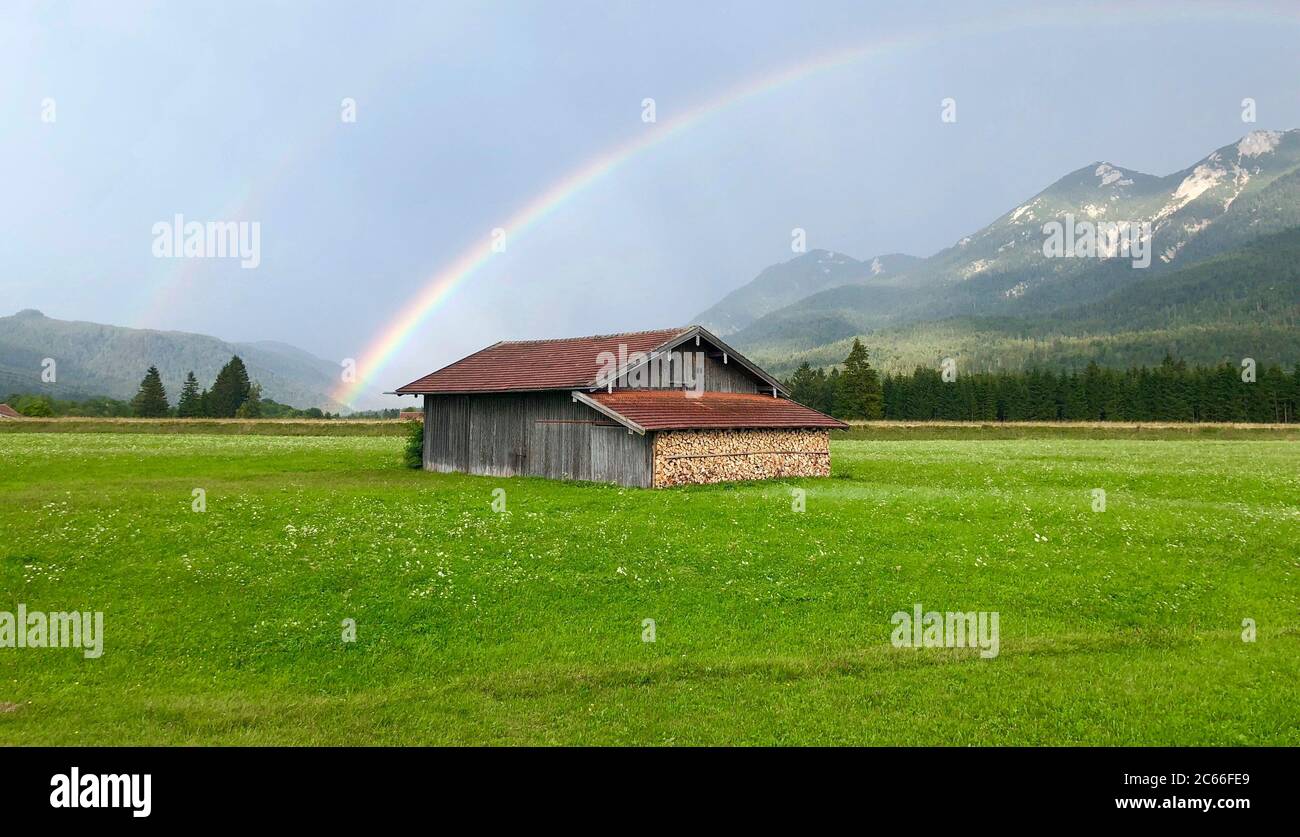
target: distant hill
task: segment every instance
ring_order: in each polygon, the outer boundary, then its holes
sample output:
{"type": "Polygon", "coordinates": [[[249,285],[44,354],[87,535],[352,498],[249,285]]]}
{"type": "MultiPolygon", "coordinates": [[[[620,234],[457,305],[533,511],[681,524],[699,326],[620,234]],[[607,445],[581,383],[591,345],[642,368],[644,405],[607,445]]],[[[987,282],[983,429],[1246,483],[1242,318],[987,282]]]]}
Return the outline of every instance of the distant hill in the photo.
{"type": "MultiPolygon", "coordinates": [[[[1156,177],[1099,160],[1068,174],[986,226],[926,259],[910,259],[892,269],[863,279],[863,263],[840,254],[820,285],[811,280],[813,254],[770,268],[702,314],[706,322],[727,323],[733,344],[782,373],[796,358],[838,363],[853,336],[862,336],[884,363],[905,367],[967,352],[965,359],[990,368],[1034,362],[1070,363],[1099,348],[1102,336],[1117,335],[1110,358],[1158,362],[1163,353],[1152,341],[1166,339],[1188,358],[1210,359],[1220,349],[1228,351],[1227,333],[1266,343],[1270,351],[1291,352],[1283,323],[1240,320],[1209,301],[1216,298],[1213,278],[1181,271],[1206,262],[1215,277],[1264,260],[1272,270],[1291,276],[1268,253],[1246,247],[1259,240],[1268,248],[1289,248],[1294,239],[1282,233],[1300,226],[1300,131],[1254,131],[1183,170],[1156,177]],[[1043,254],[1044,225],[1067,219],[1149,224],[1150,267],[1136,270],[1129,259],[1049,258],[1043,254]],[[1155,320],[1166,313],[1159,295],[1173,293],[1175,286],[1201,300],[1185,300],[1179,316],[1196,309],[1197,323],[1179,321],[1180,334],[1157,337],[1159,323],[1148,320],[1134,337],[1136,311],[1148,311],[1155,320]],[[1085,343],[1063,352],[1052,345],[1083,310],[1092,311],[1085,343]],[[1244,261],[1213,262],[1217,256],[1236,253],[1244,261]],[[1014,323],[1015,338],[1003,333],[1000,323],[1014,323]],[[1283,329],[1266,338],[1258,329],[1283,329]],[[799,297],[780,307],[770,307],[792,296],[799,297]]],[[[1235,291],[1262,295],[1266,290],[1244,281],[1233,285],[1235,291]]],[[[1294,362],[1295,356],[1273,358],[1280,363],[1294,362]]],[[[1264,303],[1252,296],[1241,304],[1264,303]]]]}
{"type": "Polygon", "coordinates": [[[876,277],[901,273],[920,259],[902,254],[887,254],[864,262],[836,252],[817,249],[765,269],[753,280],[725,297],[717,304],[693,318],[691,322],[701,324],[720,335],[727,335],[745,328],[764,315],[828,288],[867,282],[876,277]]]}
{"type": "Polygon", "coordinates": [[[340,365],[281,342],[231,343],[212,336],[182,332],[133,329],[88,322],[57,320],[34,310],[27,310],[0,319],[0,392],[46,393],[61,399],[77,399],[101,395],[127,400],[134,395],[148,366],[158,365],[170,401],[175,404],[186,372],[193,371],[204,388],[210,386],[220,368],[236,353],[243,359],[253,380],[262,385],[264,397],[302,409],[316,407],[333,412],[347,409],[329,394],[339,381],[340,365]],[[57,362],[57,382],[53,385],[40,382],[43,359],[49,357],[57,362]]]}

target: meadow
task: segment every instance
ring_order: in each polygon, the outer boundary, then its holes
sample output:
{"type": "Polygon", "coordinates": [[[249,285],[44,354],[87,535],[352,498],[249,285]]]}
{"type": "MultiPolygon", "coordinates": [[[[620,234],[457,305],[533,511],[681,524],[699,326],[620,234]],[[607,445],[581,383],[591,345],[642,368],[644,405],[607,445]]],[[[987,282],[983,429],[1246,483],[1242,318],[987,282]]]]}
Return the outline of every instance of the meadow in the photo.
{"type": "Polygon", "coordinates": [[[0,744],[1064,744],[1300,745],[1300,448],[1293,436],[1072,438],[1059,436],[927,438],[923,431],[857,429],[833,442],[833,478],[659,490],[424,473],[401,466],[401,436],[32,431],[0,434],[0,610],[103,611],[103,656],[88,660],[78,649],[0,648],[0,744]],[[928,611],[996,611],[1000,617],[1000,654],[984,660],[975,649],[896,649],[891,615],[920,604],[928,611]],[[344,641],[343,620],[355,620],[355,642],[344,641]],[[195,488],[204,490],[206,511],[194,511],[195,488]],[[1096,488],[1105,490],[1105,511],[1093,510],[1096,488]],[[804,511],[792,508],[795,488],[805,491],[804,511]],[[1242,640],[1247,618],[1257,627],[1254,642],[1242,640]]]}

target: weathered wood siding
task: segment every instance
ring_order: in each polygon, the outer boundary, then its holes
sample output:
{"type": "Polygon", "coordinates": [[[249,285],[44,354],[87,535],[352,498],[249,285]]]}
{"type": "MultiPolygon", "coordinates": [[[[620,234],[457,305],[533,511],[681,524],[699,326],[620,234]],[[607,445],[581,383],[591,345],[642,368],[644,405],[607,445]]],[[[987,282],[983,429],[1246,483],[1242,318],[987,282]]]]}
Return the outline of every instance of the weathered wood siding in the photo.
{"type": "Polygon", "coordinates": [[[721,357],[706,356],[704,372],[704,390],[735,393],[755,393],[760,391],[760,381],[737,363],[723,363],[721,357]]]}
{"type": "Polygon", "coordinates": [[[424,462],[426,470],[500,476],[520,475],[619,483],[628,486],[650,487],[653,445],[650,437],[632,434],[583,405],[574,403],[568,391],[493,395],[425,395],[425,439],[424,462]]]}
{"type": "MultiPolygon", "coordinates": [[[[736,362],[724,363],[721,352],[701,347],[685,346],[680,349],[686,363],[693,363],[693,353],[703,354],[703,390],[710,391],[740,393],[753,393],[763,391],[768,386],[736,362]]],[[[661,364],[652,378],[631,376],[615,381],[614,389],[668,389],[683,388],[681,371],[670,369],[666,361],[661,364]]]]}

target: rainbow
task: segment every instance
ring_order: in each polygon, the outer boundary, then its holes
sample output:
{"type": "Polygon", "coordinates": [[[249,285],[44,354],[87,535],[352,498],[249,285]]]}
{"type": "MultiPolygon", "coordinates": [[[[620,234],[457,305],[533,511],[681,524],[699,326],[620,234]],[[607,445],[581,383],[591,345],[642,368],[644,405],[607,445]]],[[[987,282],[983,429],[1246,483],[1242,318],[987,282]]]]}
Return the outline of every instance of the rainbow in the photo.
{"type": "MultiPolygon", "coordinates": [[[[602,152],[558,180],[523,205],[500,226],[513,241],[534,228],[567,202],[638,155],[680,134],[706,118],[814,76],[876,58],[957,37],[970,37],[1045,26],[1094,24],[1112,14],[1127,24],[1139,19],[1168,20],[1170,12],[1155,6],[1133,8],[1132,2],[1089,6],[1081,10],[1055,10],[1045,13],[1022,10],[965,22],[959,27],[903,33],[864,44],[829,52],[739,85],[674,116],[669,121],[650,124],[642,135],[602,152]]],[[[425,280],[421,289],[374,338],[357,360],[355,380],[336,389],[334,397],[343,404],[351,404],[407,343],[420,325],[454,294],[457,288],[482,271],[494,256],[490,238],[487,234],[425,280]]],[[[1273,7],[1218,2],[1195,5],[1167,4],[1183,21],[1189,17],[1227,18],[1234,20],[1259,18],[1272,22],[1288,15],[1300,20],[1300,15],[1273,7]]]]}

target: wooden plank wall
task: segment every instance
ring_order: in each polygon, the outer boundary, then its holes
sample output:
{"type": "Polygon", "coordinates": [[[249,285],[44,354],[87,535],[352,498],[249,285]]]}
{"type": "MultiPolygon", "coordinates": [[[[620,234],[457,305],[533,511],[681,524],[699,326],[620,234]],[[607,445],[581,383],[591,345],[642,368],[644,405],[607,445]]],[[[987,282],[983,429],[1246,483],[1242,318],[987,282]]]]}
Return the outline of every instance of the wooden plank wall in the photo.
{"type": "Polygon", "coordinates": [[[568,391],[503,395],[425,396],[425,466],[426,470],[500,476],[528,475],[562,479],[590,480],[646,487],[651,483],[652,444],[650,437],[627,433],[625,428],[612,424],[584,405],[574,403],[568,391]]]}
{"type": "MultiPolygon", "coordinates": [[[[759,386],[767,386],[752,375],[739,364],[734,362],[724,363],[721,352],[706,348],[697,349],[692,346],[684,346],[679,349],[684,356],[693,352],[703,352],[705,356],[704,362],[703,389],[709,391],[743,393],[753,393],[762,391],[759,386]]],[[[680,386],[670,386],[667,380],[664,376],[658,386],[645,388],[661,389],[680,388],[680,386]]],[[[631,386],[623,386],[621,382],[615,382],[615,388],[635,389],[641,387],[631,386]]],[[[680,385],[681,378],[674,372],[673,376],[680,385]]],[[[627,384],[632,384],[636,381],[628,380],[627,384]]]]}
{"type": "Polygon", "coordinates": [[[739,393],[758,393],[760,382],[741,366],[734,362],[723,364],[720,354],[718,357],[706,356],[704,375],[704,388],[708,391],[739,393]]]}

